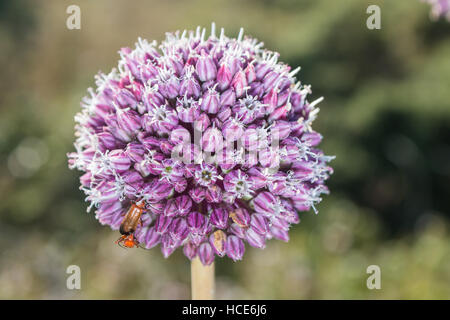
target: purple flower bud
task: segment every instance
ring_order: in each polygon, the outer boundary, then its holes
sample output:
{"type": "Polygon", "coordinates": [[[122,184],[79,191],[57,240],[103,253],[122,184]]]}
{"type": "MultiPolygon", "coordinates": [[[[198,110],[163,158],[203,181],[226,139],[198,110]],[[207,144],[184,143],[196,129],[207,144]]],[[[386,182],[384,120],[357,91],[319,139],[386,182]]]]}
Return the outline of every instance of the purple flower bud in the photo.
{"type": "Polygon", "coordinates": [[[147,83],[150,79],[151,80],[158,76],[158,71],[155,65],[149,63],[143,66],[141,65],[139,77],[138,75],[137,79],[139,80],[143,83],[147,83]]]}
{"type": "MultiPolygon", "coordinates": [[[[248,94],[254,97],[256,97],[261,98],[264,94],[264,89],[263,85],[259,82],[254,82],[252,83],[251,83],[248,90],[248,94]]],[[[263,99],[263,103],[267,103],[264,101],[263,99]]],[[[269,113],[268,111],[267,113],[269,113]]]]}
{"type": "Polygon", "coordinates": [[[173,181],[171,181],[172,185],[173,185],[176,192],[180,193],[184,192],[184,191],[187,187],[187,180],[183,178],[180,178],[173,181]]]}
{"type": "Polygon", "coordinates": [[[209,265],[213,262],[215,257],[214,254],[213,248],[211,246],[208,242],[205,242],[199,245],[197,253],[199,258],[203,265],[209,265]]]}
{"type": "Polygon", "coordinates": [[[214,208],[212,212],[210,217],[210,221],[212,225],[213,225],[219,229],[226,229],[228,226],[228,220],[229,216],[227,211],[225,209],[221,208],[214,208]]]}
{"type": "Polygon", "coordinates": [[[125,150],[125,153],[128,158],[135,162],[139,162],[143,161],[144,157],[145,150],[144,146],[140,143],[136,142],[130,142],[127,146],[125,150]]]}
{"type": "Polygon", "coordinates": [[[280,75],[278,72],[274,71],[270,71],[264,76],[263,83],[265,91],[267,92],[272,88],[274,87],[277,81],[280,77],[280,75]]]}
{"type": "Polygon", "coordinates": [[[260,189],[265,187],[267,183],[267,177],[262,173],[262,169],[255,167],[251,167],[247,172],[248,176],[249,174],[249,179],[252,183],[255,189],[260,189]]]}
{"type": "Polygon", "coordinates": [[[171,237],[170,234],[163,234],[161,238],[161,251],[164,257],[167,258],[174,252],[179,245],[176,241],[176,240],[171,237]]]}
{"type": "Polygon", "coordinates": [[[148,90],[148,92],[143,95],[143,103],[146,108],[147,111],[151,110],[154,105],[162,105],[165,103],[165,99],[161,93],[157,91],[159,87],[153,87],[148,90]]]}
{"type": "Polygon", "coordinates": [[[178,214],[175,199],[169,199],[166,204],[164,211],[164,215],[168,217],[173,217],[177,215],[178,214]]]}
{"type": "Polygon", "coordinates": [[[272,226],[270,229],[270,233],[274,238],[287,242],[289,241],[289,237],[288,232],[287,230],[282,229],[272,226]]]}
{"type": "Polygon", "coordinates": [[[140,242],[138,243],[143,243],[146,249],[150,249],[154,247],[160,243],[161,236],[160,233],[156,232],[155,227],[152,227],[148,228],[142,228],[138,229],[135,233],[136,239],[140,242]]]}
{"type": "Polygon", "coordinates": [[[300,221],[300,219],[298,215],[295,211],[294,207],[291,200],[281,200],[284,210],[282,214],[283,217],[288,223],[293,224],[298,224],[300,221]]]}
{"type": "Polygon", "coordinates": [[[226,90],[229,86],[231,82],[232,78],[232,75],[228,67],[224,64],[222,64],[218,71],[217,76],[217,81],[219,90],[222,91],[226,90]]]}
{"type": "Polygon", "coordinates": [[[222,257],[225,255],[226,251],[226,241],[227,237],[225,233],[221,230],[216,230],[215,232],[210,235],[209,240],[210,243],[215,252],[218,256],[222,257]]]}
{"type": "Polygon", "coordinates": [[[224,122],[231,117],[231,108],[227,107],[225,108],[221,108],[218,114],[217,115],[217,119],[218,119],[223,122],[224,122]]]}
{"type": "Polygon", "coordinates": [[[293,174],[294,178],[299,179],[303,179],[308,180],[308,176],[309,178],[313,172],[313,169],[307,161],[294,161],[291,167],[293,174]]]}
{"type": "Polygon", "coordinates": [[[174,73],[178,76],[180,76],[183,72],[184,65],[183,64],[179,59],[178,61],[178,57],[174,56],[169,58],[165,61],[167,67],[173,70],[174,73]]]}
{"type": "Polygon", "coordinates": [[[115,202],[107,203],[101,203],[99,207],[96,211],[96,217],[102,225],[103,224],[108,224],[115,220],[117,216],[122,217],[125,213],[125,209],[124,209],[119,201],[115,202]]]}
{"type": "MultiPolygon", "coordinates": [[[[270,227],[274,227],[288,231],[290,227],[290,225],[284,218],[280,216],[276,216],[272,215],[269,219],[271,224],[270,227]]],[[[269,234],[270,236],[270,231],[269,234]]]]}
{"type": "Polygon", "coordinates": [[[124,130],[120,127],[118,126],[117,119],[116,115],[110,114],[105,120],[107,129],[108,129],[115,138],[123,143],[124,142],[128,142],[132,140],[132,137],[124,130]]]}
{"type": "Polygon", "coordinates": [[[129,90],[125,89],[122,89],[115,95],[114,99],[117,104],[121,107],[125,108],[126,107],[130,107],[134,109],[137,104],[137,102],[135,96],[129,90]]]}
{"type": "Polygon", "coordinates": [[[187,242],[183,247],[183,252],[185,256],[191,260],[197,256],[197,246],[196,246],[189,242],[187,242]]]}
{"type": "Polygon", "coordinates": [[[178,114],[179,119],[183,122],[188,123],[193,123],[198,117],[200,113],[200,107],[197,101],[195,100],[185,98],[183,99],[177,99],[176,105],[176,109],[178,114]]]}
{"type": "Polygon", "coordinates": [[[231,88],[222,93],[220,97],[220,102],[221,106],[225,107],[228,106],[232,106],[235,104],[236,100],[236,95],[233,89],[231,88]]]}
{"type": "Polygon", "coordinates": [[[103,208],[108,205],[112,204],[116,202],[120,202],[120,194],[112,181],[101,181],[95,189],[93,188],[91,192],[86,199],[90,201],[98,207],[103,208]]]}
{"type": "Polygon", "coordinates": [[[161,150],[164,154],[169,155],[171,154],[174,147],[174,145],[170,142],[168,140],[164,140],[162,141],[161,141],[159,146],[161,150]]]}
{"type": "Polygon", "coordinates": [[[201,107],[202,110],[206,112],[211,114],[215,114],[219,111],[220,103],[220,97],[218,93],[216,92],[214,88],[209,88],[207,92],[203,95],[201,107]]]}
{"type": "Polygon", "coordinates": [[[198,165],[194,163],[189,163],[185,165],[185,170],[184,174],[186,178],[190,178],[194,177],[194,175],[198,167],[198,165]]]}
{"type": "Polygon", "coordinates": [[[121,225],[123,220],[123,216],[116,215],[112,215],[111,218],[111,219],[108,223],[113,230],[119,230],[120,226],[121,225]]]}
{"type": "Polygon", "coordinates": [[[305,100],[301,93],[297,91],[291,91],[290,100],[289,98],[291,105],[292,103],[293,109],[296,111],[294,112],[299,112],[303,107],[303,105],[305,100]]]}
{"type": "Polygon", "coordinates": [[[181,81],[180,90],[180,95],[189,98],[199,98],[201,93],[201,89],[200,85],[197,80],[193,77],[191,71],[187,72],[186,72],[184,79],[181,81]]]}
{"type": "Polygon", "coordinates": [[[141,127],[141,124],[139,116],[133,111],[125,111],[121,110],[117,112],[117,123],[120,128],[128,135],[131,136],[135,136],[137,132],[141,127]]]}
{"type": "MultiPolygon", "coordinates": [[[[286,89],[278,94],[278,101],[276,107],[279,107],[287,103],[287,102],[291,95],[291,91],[288,89],[286,89]]],[[[292,103],[291,104],[292,106],[292,103]]]]}
{"type": "Polygon", "coordinates": [[[221,188],[216,185],[209,186],[206,190],[205,198],[207,202],[212,203],[219,203],[222,201],[223,197],[221,188]]]}
{"type": "Polygon", "coordinates": [[[87,121],[86,125],[92,129],[94,129],[94,131],[97,127],[101,127],[105,125],[105,119],[99,116],[92,116],[91,118],[87,119],[87,121]]]}
{"type": "Polygon", "coordinates": [[[98,116],[104,119],[106,119],[110,114],[112,112],[116,109],[115,108],[113,105],[103,104],[96,104],[94,108],[94,113],[98,116]]]}
{"type": "Polygon", "coordinates": [[[196,68],[197,74],[199,78],[201,81],[205,81],[212,80],[216,78],[217,70],[217,68],[212,58],[206,54],[204,50],[202,50],[201,55],[198,59],[196,64],[196,68]]]}
{"type": "Polygon", "coordinates": [[[247,83],[249,84],[256,80],[256,74],[255,69],[252,63],[251,63],[249,64],[248,64],[245,70],[246,80],[247,78],[247,83]]]}
{"type": "Polygon", "coordinates": [[[198,212],[194,211],[194,212],[189,213],[187,217],[187,221],[189,228],[192,232],[206,232],[207,224],[208,220],[207,220],[206,216],[198,212]]]}
{"type": "Polygon", "coordinates": [[[249,124],[260,118],[264,117],[265,113],[265,109],[263,104],[257,100],[252,96],[248,96],[239,100],[239,103],[234,106],[232,110],[241,121],[245,124],[249,124]]]}
{"type": "Polygon", "coordinates": [[[286,183],[287,175],[287,174],[283,172],[279,172],[275,174],[274,174],[271,180],[268,184],[268,188],[271,193],[275,195],[284,195],[284,194],[286,187],[287,181],[286,183]]]}
{"type": "Polygon", "coordinates": [[[173,240],[178,244],[179,244],[183,241],[188,237],[189,233],[188,227],[185,219],[183,218],[175,218],[170,225],[169,229],[169,233],[173,240]]]}
{"type": "Polygon", "coordinates": [[[247,210],[246,210],[242,208],[237,208],[230,212],[229,215],[233,222],[240,226],[242,228],[246,228],[249,226],[251,218],[247,210]]]}
{"type": "Polygon", "coordinates": [[[170,133],[173,129],[177,127],[179,121],[178,116],[175,110],[164,105],[151,111],[151,116],[146,118],[148,123],[150,121],[152,127],[156,132],[170,133]]]}
{"type": "Polygon", "coordinates": [[[300,122],[296,121],[295,122],[291,122],[291,138],[296,137],[298,137],[302,135],[305,130],[305,127],[303,121],[300,122]]]}
{"type": "Polygon", "coordinates": [[[134,76],[138,75],[138,63],[135,59],[134,60],[130,54],[131,53],[131,49],[127,48],[122,48],[119,52],[126,63],[127,70],[128,69],[134,76]]]}
{"type": "Polygon", "coordinates": [[[236,56],[232,57],[229,57],[228,61],[228,65],[230,69],[231,74],[234,75],[240,70],[242,69],[242,63],[240,58],[236,56]]]}
{"type": "Polygon", "coordinates": [[[234,146],[226,145],[221,151],[217,152],[216,156],[216,160],[218,161],[220,167],[223,172],[227,172],[234,168],[239,162],[240,164],[240,157],[238,160],[238,157],[234,150],[234,146]]]}
{"type": "Polygon", "coordinates": [[[192,205],[192,201],[190,197],[186,195],[182,195],[175,198],[175,202],[177,213],[180,216],[185,216],[191,211],[192,205]]]}
{"type": "Polygon", "coordinates": [[[282,119],[286,119],[288,118],[288,114],[291,110],[291,106],[290,104],[286,104],[282,106],[277,108],[270,114],[269,119],[268,117],[269,122],[274,122],[272,121],[282,119]]]}
{"type": "Polygon", "coordinates": [[[179,126],[171,131],[169,140],[174,144],[185,143],[190,143],[191,141],[191,135],[189,131],[185,128],[181,126],[179,126]]]}
{"type": "Polygon", "coordinates": [[[168,199],[166,198],[173,192],[173,188],[169,183],[157,180],[153,180],[151,183],[147,184],[143,187],[143,192],[142,192],[145,198],[152,201],[160,201],[163,199],[168,199]]]}
{"type": "Polygon", "coordinates": [[[245,237],[245,232],[246,228],[242,228],[242,227],[235,223],[232,223],[228,231],[238,237],[242,239],[246,238],[245,237]]]}
{"type": "Polygon", "coordinates": [[[140,193],[144,184],[144,181],[142,177],[138,172],[134,171],[126,171],[122,176],[122,178],[125,184],[124,187],[124,193],[128,198],[132,199],[136,198],[136,195],[140,193]]]}
{"type": "Polygon", "coordinates": [[[136,171],[138,171],[142,176],[146,177],[151,174],[155,175],[159,175],[162,172],[163,168],[162,164],[157,160],[156,160],[154,156],[149,156],[147,153],[146,157],[148,158],[138,163],[136,163],[134,167],[136,171]]]}
{"type": "Polygon", "coordinates": [[[291,130],[291,126],[289,122],[287,121],[279,120],[275,122],[271,128],[271,132],[280,140],[282,140],[286,138],[290,135],[291,130]]]}
{"type": "Polygon", "coordinates": [[[163,215],[158,215],[160,216],[157,216],[154,227],[155,227],[155,231],[160,234],[161,234],[165,233],[168,229],[173,220],[171,217],[167,217],[163,215]]]}
{"type": "Polygon", "coordinates": [[[166,159],[162,161],[163,169],[164,170],[160,173],[161,177],[161,180],[172,182],[177,181],[183,178],[184,176],[184,169],[183,165],[179,162],[175,160],[170,159],[166,159]]]}
{"type": "Polygon", "coordinates": [[[232,261],[242,260],[243,255],[245,251],[244,242],[239,238],[235,236],[232,235],[227,237],[226,248],[226,252],[228,257],[229,257],[234,260],[232,261]]]}
{"type": "Polygon", "coordinates": [[[231,84],[232,84],[233,87],[235,92],[236,98],[239,98],[243,96],[245,92],[245,90],[247,86],[247,80],[244,72],[242,71],[238,71],[234,76],[231,84]]]}
{"type": "Polygon", "coordinates": [[[151,150],[158,149],[160,144],[160,140],[157,138],[151,136],[149,137],[139,137],[139,134],[138,136],[139,140],[147,150],[151,150]]]}
{"type": "Polygon", "coordinates": [[[257,248],[264,248],[265,246],[265,236],[258,233],[254,230],[250,228],[250,229],[247,230],[245,234],[245,238],[249,245],[250,245],[257,248]]]}
{"type": "Polygon", "coordinates": [[[216,86],[216,81],[212,80],[208,80],[210,81],[203,82],[201,85],[201,88],[204,93],[210,89],[211,89],[216,86]]]}
{"type": "Polygon", "coordinates": [[[261,150],[260,149],[258,154],[260,163],[263,168],[274,168],[279,166],[280,164],[280,157],[277,151],[271,148],[265,148],[261,150]]]}
{"type": "Polygon", "coordinates": [[[285,156],[281,159],[283,163],[290,164],[301,156],[301,153],[298,147],[295,145],[287,144],[289,145],[284,146],[284,149],[286,153],[285,156]]]}
{"type": "Polygon", "coordinates": [[[147,211],[158,215],[163,214],[163,212],[166,204],[164,201],[161,201],[157,202],[146,202],[146,210],[149,210],[147,211]]]}
{"type": "Polygon", "coordinates": [[[170,73],[170,72],[163,75],[161,76],[163,77],[159,83],[158,81],[158,85],[159,91],[165,98],[172,99],[176,98],[178,96],[180,89],[180,83],[176,76],[170,73]]]}
{"type": "Polygon", "coordinates": [[[258,80],[262,80],[269,71],[270,71],[270,67],[268,63],[259,63],[261,64],[257,64],[255,68],[256,73],[256,77],[258,80]]]}
{"type": "Polygon", "coordinates": [[[189,194],[192,199],[194,202],[198,203],[202,202],[205,198],[205,189],[202,187],[196,187],[189,190],[189,194]]]}
{"type": "Polygon", "coordinates": [[[243,133],[241,139],[242,142],[244,146],[247,150],[255,150],[258,146],[260,142],[259,139],[258,130],[255,128],[247,128],[243,133]]]}
{"type": "Polygon", "coordinates": [[[86,173],[80,177],[80,182],[83,187],[87,187],[91,185],[92,180],[92,176],[91,172],[88,172],[86,173]]]}
{"type": "Polygon", "coordinates": [[[102,153],[103,153],[107,150],[111,150],[115,148],[117,144],[115,138],[111,133],[107,132],[101,132],[97,134],[97,136],[99,143],[99,148],[102,153]]]}
{"type": "Polygon", "coordinates": [[[231,141],[235,141],[237,140],[243,135],[244,131],[244,125],[238,120],[234,118],[227,120],[223,124],[222,128],[222,132],[224,137],[227,142],[231,141]]]}
{"type": "Polygon", "coordinates": [[[206,130],[209,126],[211,122],[207,114],[205,113],[201,113],[195,120],[194,124],[194,128],[198,131],[202,132],[206,130]]]}
{"type": "Polygon", "coordinates": [[[223,138],[222,134],[220,130],[214,127],[210,127],[203,133],[202,140],[202,149],[207,152],[214,152],[222,149],[223,143],[223,138]]]}
{"type": "Polygon", "coordinates": [[[272,214],[274,211],[274,207],[276,203],[277,200],[276,200],[275,196],[268,192],[260,192],[253,200],[254,208],[256,212],[268,215],[272,214]]]}
{"type": "Polygon", "coordinates": [[[109,160],[112,167],[115,171],[120,172],[124,172],[130,168],[131,162],[130,158],[128,158],[123,150],[118,149],[111,151],[109,154],[109,160]]]}
{"type": "Polygon", "coordinates": [[[255,213],[251,215],[251,219],[250,226],[254,231],[260,234],[265,235],[269,230],[269,225],[267,220],[264,215],[255,213]]]}
{"type": "Polygon", "coordinates": [[[277,86],[279,89],[281,93],[279,97],[281,101],[282,102],[279,101],[278,105],[281,105],[283,100],[288,100],[286,99],[290,96],[288,94],[286,97],[286,91],[291,88],[292,81],[291,79],[285,76],[283,76],[277,80],[277,86]]]}
{"type": "Polygon", "coordinates": [[[190,233],[190,238],[193,244],[197,245],[201,244],[200,243],[203,239],[208,227],[208,220],[205,216],[198,212],[192,212],[188,214],[187,219],[187,223],[190,233]]]}
{"type": "Polygon", "coordinates": [[[309,133],[304,133],[301,139],[301,141],[305,142],[308,145],[313,147],[318,145],[321,141],[323,136],[316,132],[311,132],[309,133]]]}

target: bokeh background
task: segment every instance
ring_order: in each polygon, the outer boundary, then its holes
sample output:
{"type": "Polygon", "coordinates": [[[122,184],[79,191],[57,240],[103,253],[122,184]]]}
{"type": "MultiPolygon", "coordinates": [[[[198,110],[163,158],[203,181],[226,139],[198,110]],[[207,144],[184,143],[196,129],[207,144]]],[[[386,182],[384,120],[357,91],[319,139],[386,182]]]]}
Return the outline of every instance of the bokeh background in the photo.
{"type": "Polygon", "coordinates": [[[450,22],[430,20],[428,5],[416,0],[377,1],[285,0],[275,1],[237,0],[151,1],[1,0],[0,8],[0,299],[87,299],[96,298],[177,299],[190,297],[189,261],[178,251],[166,261],[158,250],[122,250],[113,243],[119,234],[97,223],[92,213],[87,215],[83,194],[78,189],[80,172],[67,170],[66,153],[72,151],[74,116],[88,87],[94,85],[93,76],[100,70],[107,72],[117,64],[119,48],[133,46],[138,36],[161,41],[166,31],[210,25],[213,20],[231,36],[236,36],[241,26],[272,50],[280,51],[282,61],[303,68],[297,76],[302,82],[312,84],[313,97],[325,96],[315,128],[324,135],[323,150],[338,157],[333,162],[335,173],[328,183],[332,192],[319,206],[319,215],[309,212],[301,214],[302,222],[291,230],[289,244],[271,240],[265,250],[248,248],[244,260],[236,263],[223,259],[216,262],[218,298],[249,299],[450,299],[450,22]],[[67,290],[66,285],[66,267],[72,264],[80,266],[82,275],[81,290],[67,290]],[[379,264],[382,274],[382,290],[369,290],[366,286],[366,267],[379,264]],[[382,30],[368,30],[366,9],[370,3],[381,7],[382,30]],[[81,30],[68,30],[66,9],[72,3],[81,7],[81,30]]]}

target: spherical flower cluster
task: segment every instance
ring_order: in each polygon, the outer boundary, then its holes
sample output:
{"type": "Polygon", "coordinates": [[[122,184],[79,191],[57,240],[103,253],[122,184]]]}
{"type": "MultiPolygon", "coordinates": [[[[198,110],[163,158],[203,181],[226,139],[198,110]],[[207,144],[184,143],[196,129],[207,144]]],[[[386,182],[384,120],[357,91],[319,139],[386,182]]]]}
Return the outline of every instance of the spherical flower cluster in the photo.
{"type": "Polygon", "coordinates": [[[85,172],[80,179],[85,195],[100,222],[118,230],[127,211],[133,203],[144,203],[145,209],[134,235],[141,245],[148,249],[159,244],[165,258],[181,246],[187,258],[199,257],[203,264],[211,264],[216,256],[222,257],[226,255],[235,261],[243,258],[245,242],[254,247],[264,248],[267,240],[273,238],[287,241],[290,226],[299,222],[298,212],[313,209],[327,189],[324,183],[333,170],[327,164],[333,157],[326,156],[317,147],[323,137],[310,127],[318,112],[316,106],[320,99],[310,103],[307,99],[311,87],[298,83],[294,77],[297,71],[278,61],[278,54],[263,49],[261,43],[240,33],[236,39],[226,37],[222,31],[217,38],[213,25],[211,35],[205,39],[205,30],[169,33],[161,45],[139,39],[135,49],[124,48],[119,51],[121,58],[117,67],[107,75],[99,74],[96,78],[97,90],[89,89],[90,96],[83,99],[81,112],[76,115],[76,152],[69,153],[69,166],[85,172]]]}
{"type": "Polygon", "coordinates": [[[421,0],[428,3],[431,5],[431,16],[433,19],[437,19],[441,17],[445,17],[449,22],[450,20],[450,0],[421,0]]]}

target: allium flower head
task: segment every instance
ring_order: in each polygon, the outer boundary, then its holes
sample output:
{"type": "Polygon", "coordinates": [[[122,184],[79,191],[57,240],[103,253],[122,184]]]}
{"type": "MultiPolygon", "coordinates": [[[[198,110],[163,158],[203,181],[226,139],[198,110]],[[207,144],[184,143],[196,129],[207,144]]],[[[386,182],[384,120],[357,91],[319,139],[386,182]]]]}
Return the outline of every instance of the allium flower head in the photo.
{"type": "Polygon", "coordinates": [[[268,51],[255,39],[243,36],[242,29],[237,39],[225,37],[223,30],[216,37],[214,25],[208,38],[203,30],[169,33],[160,45],[139,38],[135,49],[121,48],[119,65],[109,73],[96,75],[96,90],[89,89],[89,96],[83,99],[81,112],[75,116],[76,130],[75,152],[69,154],[69,166],[86,173],[79,179],[86,198],[100,223],[118,230],[130,206],[138,202],[146,209],[134,234],[138,242],[147,249],[159,245],[165,258],[180,246],[189,259],[198,256],[203,264],[211,264],[216,256],[227,256],[235,261],[243,258],[246,243],[253,247],[264,248],[267,240],[273,238],[288,241],[290,225],[299,223],[299,212],[312,210],[328,190],[324,183],[333,171],[327,164],[334,157],[326,156],[317,147],[323,137],[311,128],[319,110],[316,106],[321,99],[309,103],[310,87],[299,83],[294,77],[298,70],[278,61],[278,53],[268,51]]]}

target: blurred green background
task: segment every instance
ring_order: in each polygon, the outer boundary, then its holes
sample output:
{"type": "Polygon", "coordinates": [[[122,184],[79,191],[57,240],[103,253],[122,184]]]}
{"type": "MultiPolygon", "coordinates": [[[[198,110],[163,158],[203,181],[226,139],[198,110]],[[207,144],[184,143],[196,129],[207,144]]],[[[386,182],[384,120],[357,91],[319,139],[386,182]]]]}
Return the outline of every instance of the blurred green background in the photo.
{"type": "Polygon", "coordinates": [[[105,298],[172,299],[190,298],[189,261],[178,251],[166,261],[158,250],[122,250],[113,243],[119,234],[99,225],[92,214],[87,214],[83,194],[78,189],[80,172],[67,170],[66,153],[72,151],[74,117],[88,86],[94,86],[93,76],[100,70],[107,72],[116,65],[120,47],[133,46],[138,36],[161,41],[166,31],[210,25],[211,20],[235,37],[240,27],[266,44],[266,48],[280,52],[282,61],[302,68],[297,78],[312,85],[313,97],[325,96],[315,128],[325,136],[322,147],[327,154],[336,154],[335,173],[329,181],[331,192],[319,206],[319,215],[309,212],[301,214],[302,222],[291,229],[289,244],[271,240],[265,250],[248,248],[244,260],[236,263],[223,259],[217,261],[217,298],[276,299],[450,299],[450,23],[443,20],[434,22],[429,19],[429,6],[419,1],[305,0],[255,1],[222,0],[188,1],[60,1],[0,1],[0,298],[75,299],[105,298]],[[82,275],[81,290],[67,290],[66,285],[66,267],[72,264],[80,265],[82,275]],[[366,9],[370,3],[381,7],[381,30],[368,30],[366,9]],[[68,30],[66,7],[77,3],[81,9],[81,30],[68,30]],[[366,268],[370,265],[380,265],[382,290],[368,290],[366,268]]]}

